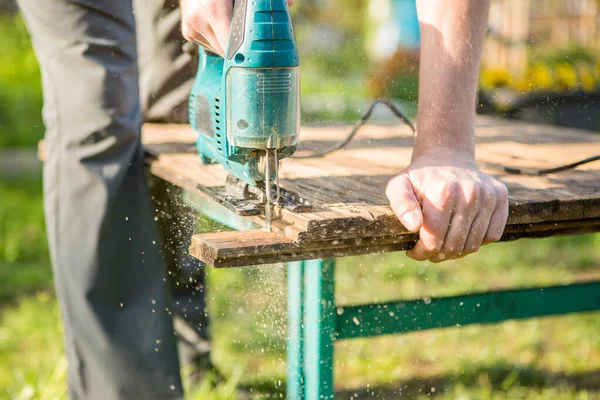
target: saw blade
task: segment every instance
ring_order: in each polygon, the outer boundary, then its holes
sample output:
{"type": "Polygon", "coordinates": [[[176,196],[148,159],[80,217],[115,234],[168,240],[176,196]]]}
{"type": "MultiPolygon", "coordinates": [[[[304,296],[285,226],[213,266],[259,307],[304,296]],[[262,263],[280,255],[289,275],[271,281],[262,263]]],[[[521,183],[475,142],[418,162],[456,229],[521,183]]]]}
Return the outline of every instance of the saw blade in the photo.
{"type": "Polygon", "coordinates": [[[271,231],[272,209],[273,204],[279,201],[281,192],[279,185],[279,168],[278,149],[274,148],[267,148],[265,151],[265,214],[266,231],[271,231]],[[272,178],[275,177],[276,195],[275,200],[273,197],[273,183],[272,178]]]}
{"type": "Polygon", "coordinates": [[[265,221],[266,225],[265,228],[267,232],[271,232],[271,205],[272,201],[271,196],[271,167],[272,163],[271,156],[271,149],[266,149],[265,162],[265,202],[266,200],[265,209],[265,221]]]}

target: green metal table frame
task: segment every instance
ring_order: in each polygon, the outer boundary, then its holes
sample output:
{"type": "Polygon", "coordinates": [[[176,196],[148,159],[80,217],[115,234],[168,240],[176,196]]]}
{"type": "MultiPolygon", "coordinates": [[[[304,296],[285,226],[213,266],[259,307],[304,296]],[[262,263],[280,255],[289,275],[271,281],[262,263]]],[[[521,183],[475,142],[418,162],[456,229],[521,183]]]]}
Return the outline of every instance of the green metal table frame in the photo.
{"type": "Polygon", "coordinates": [[[442,298],[349,306],[335,306],[335,259],[292,262],[287,264],[288,299],[287,398],[291,400],[334,399],[334,345],[337,340],[392,334],[397,334],[429,329],[460,326],[479,323],[493,323],[509,320],[600,310],[600,282],[579,283],[563,286],[496,291],[442,298]]]}

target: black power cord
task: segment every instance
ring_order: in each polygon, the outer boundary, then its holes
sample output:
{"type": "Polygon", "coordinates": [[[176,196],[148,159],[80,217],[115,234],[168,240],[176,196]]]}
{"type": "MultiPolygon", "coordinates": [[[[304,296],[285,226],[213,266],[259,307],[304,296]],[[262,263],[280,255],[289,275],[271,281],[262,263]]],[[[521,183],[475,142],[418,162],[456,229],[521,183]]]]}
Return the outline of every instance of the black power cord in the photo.
{"type": "Polygon", "coordinates": [[[485,168],[499,170],[511,174],[535,176],[541,176],[573,169],[579,166],[600,160],[600,155],[597,155],[568,164],[546,169],[518,168],[514,167],[510,167],[492,163],[482,162],[478,163],[479,166],[485,168]]]}
{"type": "Polygon", "coordinates": [[[371,105],[367,111],[354,125],[350,133],[343,139],[336,143],[331,147],[316,151],[307,155],[295,155],[291,157],[299,159],[315,158],[324,156],[340,149],[344,147],[351,142],[360,129],[371,117],[375,108],[379,104],[384,104],[390,111],[410,128],[414,134],[417,131],[412,123],[398,107],[386,99],[376,99],[371,105]]]}
{"type": "MultiPolygon", "coordinates": [[[[385,105],[390,111],[410,128],[414,136],[416,129],[412,123],[400,109],[389,100],[380,98],[375,100],[364,115],[356,122],[348,135],[343,139],[337,142],[331,147],[305,155],[294,155],[293,158],[300,159],[304,159],[321,157],[341,149],[351,142],[358,132],[372,116],[375,107],[379,104],[385,105]]],[[[596,155],[591,157],[567,164],[545,169],[521,168],[506,166],[498,164],[483,162],[478,163],[478,166],[489,169],[499,170],[510,174],[534,176],[539,176],[566,171],[591,162],[600,161],[600,155],[596,155]]]]}

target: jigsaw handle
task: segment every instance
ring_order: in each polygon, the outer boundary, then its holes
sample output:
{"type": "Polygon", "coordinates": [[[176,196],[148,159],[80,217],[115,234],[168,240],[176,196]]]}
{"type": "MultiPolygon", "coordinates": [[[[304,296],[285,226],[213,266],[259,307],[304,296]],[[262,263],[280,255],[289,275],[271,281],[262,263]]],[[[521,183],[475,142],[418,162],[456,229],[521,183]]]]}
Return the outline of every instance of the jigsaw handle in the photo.
{"type": "Polygon", "coordinates": [[[230,32],[227,55],[227,59],[231,59],[239,49],[244,41],[245,33],[245,27],[246,13],[248,0],[233,0],[233,14],[230,27],[230,32]]]}
{"type": "Polygon", "coordinates": [[[287,0],[235,0],[233,10],[228,47],[226,53],[226,62],[235,67],[254,68],[275,68],[296,67],[300,64],[291,16],[287,0]]]}

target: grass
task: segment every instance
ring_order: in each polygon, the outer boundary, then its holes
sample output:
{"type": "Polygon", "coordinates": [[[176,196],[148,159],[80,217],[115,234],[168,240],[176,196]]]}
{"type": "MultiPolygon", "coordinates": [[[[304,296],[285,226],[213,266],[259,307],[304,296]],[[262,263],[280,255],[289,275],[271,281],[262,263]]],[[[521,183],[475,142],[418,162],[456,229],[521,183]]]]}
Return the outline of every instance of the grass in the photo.
{"type": "Polygon", "coordinates": [[[43,211],[41,189],[41,183],[38,179],[30,182],[0,181],[0,197],[2,201],[0,208],[0,301],[8,300],[25,291],[30,292],[40,288],[51,288],[51,270],[40,268],[40,264],[48,265],[47,254],[47,248],[43,218],[43,211]]]}

